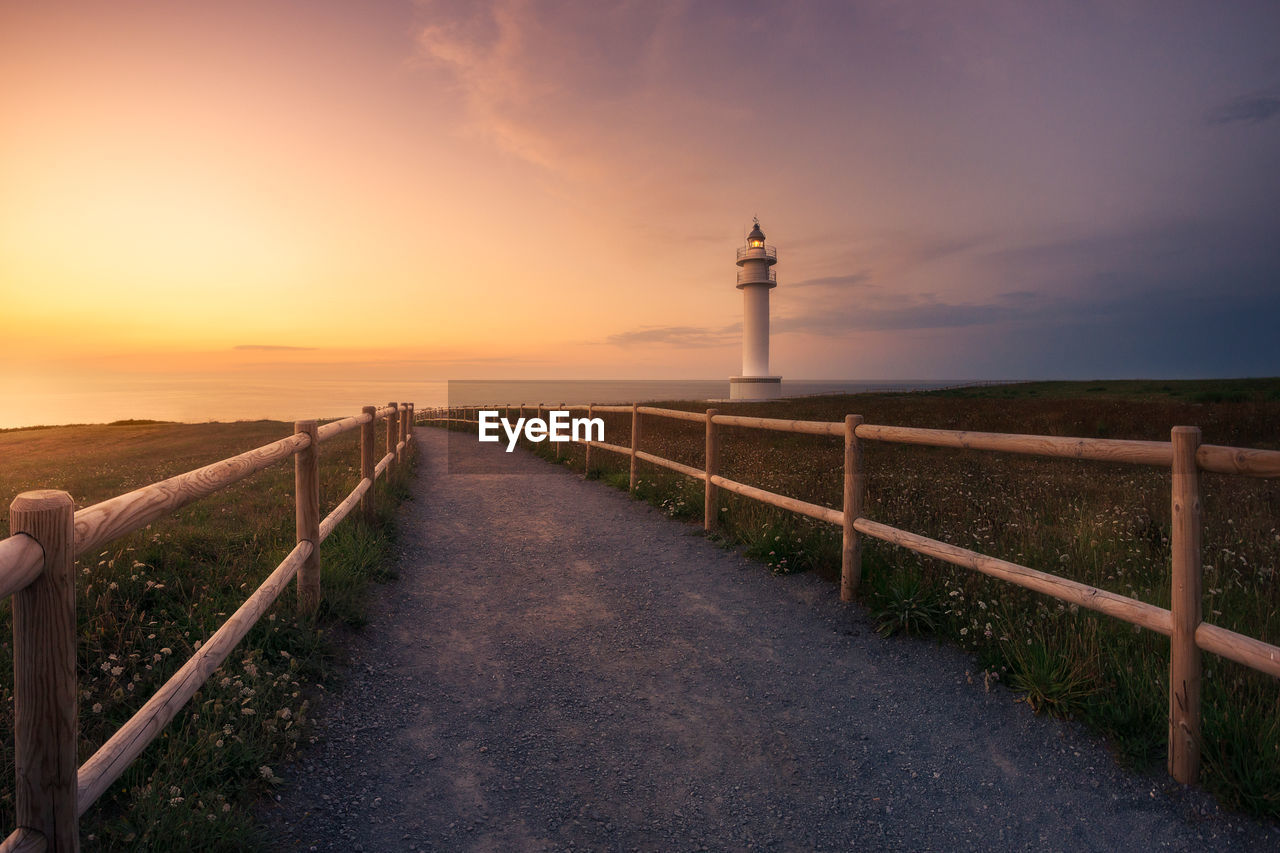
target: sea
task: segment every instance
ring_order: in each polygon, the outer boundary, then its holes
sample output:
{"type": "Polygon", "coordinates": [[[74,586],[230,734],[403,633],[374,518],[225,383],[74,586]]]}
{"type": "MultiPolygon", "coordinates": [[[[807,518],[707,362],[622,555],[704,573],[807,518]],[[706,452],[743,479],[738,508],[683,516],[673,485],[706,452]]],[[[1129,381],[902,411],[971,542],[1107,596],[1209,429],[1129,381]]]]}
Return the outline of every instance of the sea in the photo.
{"type": "MultiPolygon", "coordinates": [[[[287,382],[250,382],[200,376],[179,380],[140,377],[95,384],[11,388],[0,399],[0,428],[9,429],[43,425],[109,423],[125,420],[151,420],[193,423],[219,421],[326,419],[358,414],[363,406],[412,401],[418,410],[448,405],[596,403],[611,404],[673,400],[725,400],[730,394],[726,379],[688,380],[658,379],[624,380],[333,380],[304,379],[287,382]]],[[[977,380],[783,380],[782,393],[788,397],[880,391],[915,391],[984,383],[977,380]]]]}

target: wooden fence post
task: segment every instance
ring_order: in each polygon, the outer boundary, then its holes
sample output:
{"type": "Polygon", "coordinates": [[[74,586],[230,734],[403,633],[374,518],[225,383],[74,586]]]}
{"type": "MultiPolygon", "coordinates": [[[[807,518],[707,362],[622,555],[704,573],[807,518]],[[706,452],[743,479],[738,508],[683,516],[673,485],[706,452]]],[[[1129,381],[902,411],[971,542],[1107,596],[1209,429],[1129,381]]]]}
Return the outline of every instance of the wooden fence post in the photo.
{"type": "Polygon", "coordinates": [[[706,413],[705,436],[705,476],[704,503],[704,531],[713,532],[718,527],[718,487],[712,484],[712,477],[718,474],[719,466],[719,436],[713,419],[719,412],[715,409],[707,409],[706,413]]]}
{"type": "Polygon", "coordinates": [[[298,605],[301,612],[312,613],[317,609],[320,597],[319,472],[319,443],[317,423],[313,420],[295,422],[295,433],[306,433],[311,439],[307,447],[295,453],[296,542],[310,541],[313,547],[311,553],[299,568],[297,578],[298,605]]]}
{"type": "Polygon", "coordinates": [[[376,406],[365,406],[362,410],[364,414],[369,415],[369,421],[361,426],[361,478],[371,480],[371,486],[361,498],[361,511],[366,521],[372,523],[374,516],[374,506],[372,482],[375,476],[375,436],[376,406]]]}
{"type": "Polygon", "coordinates": [[[589,478],[590,474],[591,448],[591,428],[589,422],[592,416],[593,410],[593,404],[587,404],[587,415],[588,423],[585,432],[585,439],[584,478],[589,478]]]}
{"type": "Polygon", "coordinates": [[[640,421],[639,420],[638,403],[632,403],[630,458],[630,466],[629,491],[634,494],[637,484],[637,458],[636,454],[638,449],[640,421]]]}
{"type": "Polygon", "coordinates": [[[399,442],[404,444],[404,448],[401,452],[401,458],[407,457],[408,451],[408,402],[403,402],[399,404],[398,417],[398,424],[399,442]]]}
{"type": "Polygon", "coordinates": [[[33,537],[44,549],[43,572],[25,588],[13,595],[14,679],[15,801],[17,825],[43,834],[48,851],[78,851],[77,762],[78,717],[73,500],[65,491],[42,490],[22,493],[13,500],[10,510],[10,531],[33,537]]]}
{"type": "MultiPolygon", "coordinates": [[[[566,442],[556,442],[555,444],[556,456],[557,461],[562,458],[563,450],[563,446],[566,442]]],[[[565,409],[565,404],[561,402],[560,409],[563,410],[565,409]]]]}
{"type": "Polygon", "coordinates": [[[1200,441],[1199,427],[1176,426],[1172,430],[1172,525],[1171,542],[1172,572],[1171,603],[1172,631],[1171,640],[1168,769],[1172,776],[1183,785],[1197,782],[1200,756],[1201,686],[1201,654],[1194,636],[1202,618],[1201,509],[1198,469],[1196,456],[1200,441]]]}
{"type": "MultiPolygon", "coordinates": [[[[386,420],[385,439],[386,437],[386,453],[392,455],[387,465],[386,472],[389,480],[394,472],[396,459],[395,453],[396,449],[396,427],[394,413],[388,413],[386,420]]],[[[395,408],[397,404],[393,401],[388,403],[389,407],[395,408]]]]}
{"type": "Polygon", "coordinates": [[[856,434],[856,427],[864,421],[862,415],[847,415],[845,419],[844,449],[843,516],[842,547],[841,600],[846,602],[853,601],[860,582],[861,570],[861,545],[859,535],[854,527],[854,521],[863,514],[865,487],[862,450],[856,434]]]}
{"type": "Polygon", "coordinates": [[[406,447],[412,445],[414,436],[415,418],[415,404],[411,401],[407,406],[406,435],[406,447]]]}

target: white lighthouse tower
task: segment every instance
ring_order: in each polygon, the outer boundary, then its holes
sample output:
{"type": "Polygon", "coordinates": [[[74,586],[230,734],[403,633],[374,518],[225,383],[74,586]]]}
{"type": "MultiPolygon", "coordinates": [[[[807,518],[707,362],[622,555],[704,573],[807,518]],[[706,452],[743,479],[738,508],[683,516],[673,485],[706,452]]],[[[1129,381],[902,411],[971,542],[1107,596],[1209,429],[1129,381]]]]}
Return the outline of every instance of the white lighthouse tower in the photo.
{"type": "Polygon", "coordinates": [[[775,399],[781,397],[781,377],[769,375],[769,306],[770,290],[777,286],[776,274],[771,268],[777,261],[776,247],[765,244],[765,237],[756,218],[754,226],[747,239],[747,245],[737,250],[737,265],[741,268],[737,275],[737,286],[744,294],[743,353],[742,375],[730,378],[730,398],[734,400],[760,400],[775,399]]]}

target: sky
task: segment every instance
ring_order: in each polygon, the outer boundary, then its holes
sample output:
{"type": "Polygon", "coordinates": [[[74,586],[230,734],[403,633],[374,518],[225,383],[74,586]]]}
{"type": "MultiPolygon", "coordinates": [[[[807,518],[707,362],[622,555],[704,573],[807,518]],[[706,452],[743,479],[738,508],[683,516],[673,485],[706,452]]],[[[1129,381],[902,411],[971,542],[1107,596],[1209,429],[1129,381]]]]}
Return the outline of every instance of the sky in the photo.
{"type": "Polygon", "coordinates": [[[1273,2],[715,2],[316,2],[62,2],[0,3],[0,387],[7,404],[124,381],[225,383],[503,378],[709,378],[739,373],[742,305],[733,256],[756,215],[780,259],[772,299],[772,372],[812,379],[1202,377],[1280,374],[1280,5],[1273,2]]]}

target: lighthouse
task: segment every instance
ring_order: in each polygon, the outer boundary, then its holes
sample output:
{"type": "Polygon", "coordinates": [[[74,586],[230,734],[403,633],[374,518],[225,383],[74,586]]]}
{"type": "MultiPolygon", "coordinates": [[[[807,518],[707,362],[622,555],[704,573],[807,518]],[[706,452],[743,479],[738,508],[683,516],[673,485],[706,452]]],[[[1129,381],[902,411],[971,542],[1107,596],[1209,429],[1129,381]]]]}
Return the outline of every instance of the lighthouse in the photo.
{"type": "Polygon", "coordinates": [[[762,400],[775,399],[781,397],[781,376],[769,375],[769,306],[770,290],[777,286],[776,273],[772,268],[777,262],[776,247],[765,244],[765,236],[756,218],[753,228],[747,238],[747,244],[737,250],[737,288],[743,292],[744,300],[742,376],[730,377],[730,399],[735,400],[762,400]]]}

